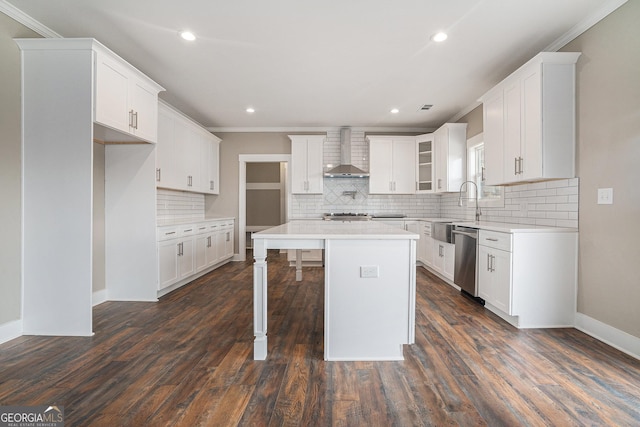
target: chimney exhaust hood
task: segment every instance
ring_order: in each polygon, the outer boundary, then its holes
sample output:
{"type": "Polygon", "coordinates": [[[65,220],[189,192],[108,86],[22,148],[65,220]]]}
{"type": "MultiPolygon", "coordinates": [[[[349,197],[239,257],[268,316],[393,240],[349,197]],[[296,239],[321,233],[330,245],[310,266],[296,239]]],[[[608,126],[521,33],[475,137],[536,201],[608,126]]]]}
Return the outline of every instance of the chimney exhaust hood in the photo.
{"type": "Polygon", "coordinates": [[[351,164],[351,128],[341,128],[340,133],[340,165],[331,169],[323,174],[324,176],[330,178],[364,178],[369,177],[369,173],[362,170],[356,167],[351,164]]]}

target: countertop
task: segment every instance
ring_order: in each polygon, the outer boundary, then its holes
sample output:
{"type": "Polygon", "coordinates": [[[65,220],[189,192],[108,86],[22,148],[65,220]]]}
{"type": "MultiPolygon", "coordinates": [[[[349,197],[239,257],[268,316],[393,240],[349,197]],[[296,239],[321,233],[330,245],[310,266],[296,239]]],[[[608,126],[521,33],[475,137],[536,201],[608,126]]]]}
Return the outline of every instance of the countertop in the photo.
{"type": "Polygon", "coordinates": [[[479,221],[481,222],[465,221],[454,221],[452,225],[457,225],[484,230],[508,233],[533,233],[566,232],[578,232],[578,228],[564,227],[558,227],[518,224],[493,222],[479,221]]]}
{"type": "Polygon", "coordinates": [[[264,238],[269,239],[355,239],[359,240],[366,239],[386,240],[409,239],[419,239],[419,235],[376,221],[353,221],[349,222],[335,221],[295,220],[282,225],[267,229],[253,234],[251,238],[256,239],[264,238]]]}
{"type": "Polygon", "coordinates": [[[157,227],[170,226],[182,225],[187,224],[194,224],[208,222],[212,221],[229,220],[234,220],[234,217],[208,217],[210,218],[190,219],[166,220],[157,220],[157,227]]]}

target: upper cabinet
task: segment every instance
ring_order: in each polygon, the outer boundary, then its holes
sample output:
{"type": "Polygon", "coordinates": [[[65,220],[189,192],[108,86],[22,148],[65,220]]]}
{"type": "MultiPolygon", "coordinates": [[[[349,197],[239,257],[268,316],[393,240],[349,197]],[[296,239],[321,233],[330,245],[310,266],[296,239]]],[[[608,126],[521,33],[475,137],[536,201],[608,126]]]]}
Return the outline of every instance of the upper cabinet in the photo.
{"type": "Polygon", "coordinates": [[[164,102],[159,102],[158,107],[158,141],[156,153],[156,187],[210,194],[219,194],[219,147],[220,139],[187,117],[164,102]]]}
{"type": "Polygon", "coordinates": [[[291,153],[292,157],[291,164],[291,190],[292,194],[323,194],[323,146],[325,138],[323,135],[289,135],[291,142],[291,153]]]}
{"type": "MultiPolygon", "coordinates": [[[[101,143],[135,143],[144,142],[155,143],[157,139],[158,113],[157,108],[158,94],[163,88],[96,40],[88,38],[62,38],[58,39],[16,39],[22,50],[46,52],[57,58],[65,58],[78,74],[77,85],[86,84],[92,88],[92,121],[100,126],[95,126],[93,138],[101,143]]],[[[57,71],[53,65],[40,73],[50,72],[52,79],[57,71]]],[[[61,99],[66,96],[64,87],[57,88],[61,99]]]]}
{"type": "Polygon", "coordinates": [[[414,194],[416,187],[416,138],[412,136],[368,136],[370,153],[370,167],[369,194],[414,194]]]}
{"type": "Polygon", "coordinates": [[[537,181],[549,179],[571,178],[575,176],[575,66],[580,52],[543,52],[536,56],[482,97],[486,172],[487,185],[495,185],[537,181]]]}
{"type": "Polygon", "coordinates": [[[416,193],[431,192],[433,191],[434,170],[434,141],[433,134],[425,134],[416,136],[416,158],[417,162],[416,167],[417,182],[416,189],[416,193]]]}
{"type": "Polygon", "coordinates": [[[466,123],[446,123],[433,133],[435,157],[435,182],[434,191],[438,193],[447,192],[457,192],[462,184],[466,179],[466,123]]]}
{"type": "Polygon", "coordinates": [[[134,135],[148,142],[155,142],[157,138],[157,121],[158,115],[157,104],[158,86],[127,64],[118,57],[103,49],[97,48],[96,53],[96,83],[95,122],[124,133],[134,135]]]}

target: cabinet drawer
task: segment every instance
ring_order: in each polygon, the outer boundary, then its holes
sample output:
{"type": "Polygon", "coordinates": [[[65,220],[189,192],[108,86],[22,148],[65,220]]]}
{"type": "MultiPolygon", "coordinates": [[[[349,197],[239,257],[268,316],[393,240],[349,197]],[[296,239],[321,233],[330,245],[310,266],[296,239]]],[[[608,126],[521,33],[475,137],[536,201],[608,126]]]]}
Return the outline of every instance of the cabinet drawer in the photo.
{"type": "Polygon", "coordinates": [[[512,236],[510,233],[506,233],[484,230],[479,230],[479,245],[485,246],[511,252],[512,248],[511,237],[512,236]]]}
{"type": "Polygon", "coordinates": [[[159,241],[163,241],[176,238],[180,236],[179,235],[178,228],[174,226],[175,227],[162,227],[158,228],[157,233],[157,240],[159,241]]]}
{"type": "Polygon", "coordinates": [[[431,222],[422,222],[422,234],[426,236],[431,236],[431,222]]]}
{"type": "Polygon", "coordinates": [[[179,227],[178,231],[180,236],[191,236],[197,233],[197,226],[194,224],[187,224],[189,225],[184,225],[180,227],[179,227]]]}

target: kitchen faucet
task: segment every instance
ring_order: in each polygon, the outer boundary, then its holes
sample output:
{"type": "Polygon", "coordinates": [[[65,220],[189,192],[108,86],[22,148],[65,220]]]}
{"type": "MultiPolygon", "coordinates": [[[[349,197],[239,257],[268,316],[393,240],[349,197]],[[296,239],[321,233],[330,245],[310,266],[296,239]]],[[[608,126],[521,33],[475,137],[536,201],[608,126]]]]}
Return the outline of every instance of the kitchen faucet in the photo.
{"type": "Polygon", "coordinates": [[[468,180],[462,183],[460,187],[459,193],[459,197],[458,206],[462,207],[463,206],[462,197],[462,189],[464,185],[468,183],[472,183],[475,187],[475,221],[478,222],[480,221],[481,212],[478,201],[478,188],[477,184],[473,181],[468,180]]]}

